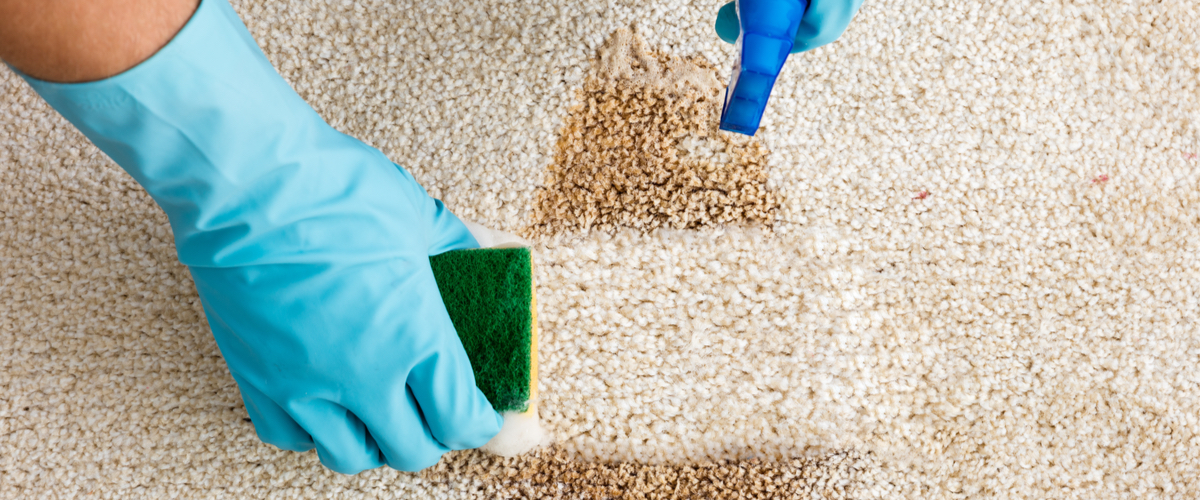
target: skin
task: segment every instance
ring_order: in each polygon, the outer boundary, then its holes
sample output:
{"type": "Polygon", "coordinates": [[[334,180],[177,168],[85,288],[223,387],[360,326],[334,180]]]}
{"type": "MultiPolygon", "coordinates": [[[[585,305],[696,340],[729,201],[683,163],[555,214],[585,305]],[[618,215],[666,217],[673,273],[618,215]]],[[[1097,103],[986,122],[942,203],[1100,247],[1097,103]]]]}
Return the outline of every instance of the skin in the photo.
{"type": "Polygon", "coordinates": [[[32,77],[48,81],[69,83],[93,81],[111,77],[135,66],[162,48],[184,26],[199,4],[199,0],[0,0],[0,59],[32,77]]]}

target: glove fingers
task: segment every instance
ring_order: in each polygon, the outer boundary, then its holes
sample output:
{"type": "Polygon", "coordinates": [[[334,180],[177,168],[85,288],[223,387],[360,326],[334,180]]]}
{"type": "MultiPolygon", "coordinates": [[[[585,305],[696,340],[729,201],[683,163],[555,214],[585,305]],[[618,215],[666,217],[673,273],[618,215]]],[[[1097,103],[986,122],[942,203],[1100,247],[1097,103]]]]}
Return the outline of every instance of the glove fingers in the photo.
{"type": "Polygon", "coordinates": [[[798,29],[791,53],[797,53],[811,50],[833,42],[843,34],[854,16],[861,6],[863,0],[811,0],[798,29]]]}
{"type": "Polygon", "coordinates": [[[453,250],[480,248],[478,243],[461,220],[447,209],[441,201],[427,197],[432,203],[430,208],[432,224],[431,234],[432,238],[429,255],[435,255],[453,250]]]}
{"type": "Polygon", "coordinates": [[[731,1],[723,6],[719,11],[715,25],[715,29],[719,37],[724,41],[728,43],[735,43],[740,33],[740,26],[736,8],[736,2],[731,1]]]}
{"type": "Polygon", "coordinates": [[[472,449],[483,445],[499,432],[503,421],[476,385],[473,369],[458,337],[452,331],[445,333],[442,349],[415,365],[409,374],[408,383],[433,436],[450,449],[472,449]]]}
{"type": "MultiPolygon", "coordinates": [[[[792,53],[808,51],[833,42],[846,30],[850,22],[861,6],[863,0],[811,0],[805,12],[795,38],[792,53]]],[[[736,2],[729,2],[720,9],[714,26],[718,36],[727,43],[735,43],[740,33],[740,24],[736,8],[736,2]]]]}
{"type": "Polygon", "coordinates": [[[395,469],[408,472],[415,472],[436,464],[442,455],[449,450],[434,438],[410,387],[405,387],[403,394],[397,396],[396,400],[389,402],[381,400],[370,403],[360,413],[374,435],[379,436],[378,445],[387,465],[395,469]]]}
{"type": "Polygon", "coordinates": [[[478,248],[479,246],[468,230],[458,218],[447,209],[441,201],[433,198],[419,185],[408,171],[396,164],[397,169],[409,182],[403,183],[410,199],[418,213],[417,220],[429,224],[426,228],[429,248],[428,255],[435,255],[453,250],[478,248]]]}
{"type": "Polygon", "coordinates": [[[356,474],[362,471],[379,467],[386,463],[375,440],[361,420],[346,408],[330,401],[317,399],[296,402],[291,409],[291,413],[299,424],[311,434],[321,462],[329,469],[344,474],[356,474]]]}
{"type": "Polygon", "coordinates": [[[276,403],[239,376],[234,373],[234,378],[238,385],[244,402],[252,423],[261,441],[273,445],[282,449],[301,452],[312,449],[314,444],[311,436],[301,427],[276,403]]]}

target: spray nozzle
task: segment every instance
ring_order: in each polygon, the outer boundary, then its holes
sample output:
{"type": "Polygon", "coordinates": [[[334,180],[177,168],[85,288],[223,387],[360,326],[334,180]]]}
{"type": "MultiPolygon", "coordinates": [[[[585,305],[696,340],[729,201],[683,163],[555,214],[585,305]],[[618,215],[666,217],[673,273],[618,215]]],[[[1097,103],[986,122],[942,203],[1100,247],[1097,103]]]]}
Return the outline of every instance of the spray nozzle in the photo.
{"type": "Polygon", "coordinates": [[[792,48],[801,19],[808,5],[807,0],[736,0],[736,6],[740,30],[736,45],[739,56],[728,85],[720,121],[720,129],[752,136],[757,130],[775,81],[792,48]]]}

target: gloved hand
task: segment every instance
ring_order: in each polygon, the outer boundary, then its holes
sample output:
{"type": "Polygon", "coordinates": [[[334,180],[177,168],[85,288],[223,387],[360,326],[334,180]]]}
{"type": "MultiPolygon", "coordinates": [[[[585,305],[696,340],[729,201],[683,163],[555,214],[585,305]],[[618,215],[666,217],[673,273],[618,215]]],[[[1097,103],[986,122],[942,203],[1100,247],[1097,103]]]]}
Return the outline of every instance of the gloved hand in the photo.
{"type": "MultiPolygon", "coordinates": [[[[861,6],[863,0],[810,0],[796,35],[791,53],[798,53],[814,49],[832,42],[841,36],[861,6]]],[[[716,32],[721,39],[729,43],[735,43],[741,30],[735,2],[729,2],[719,10],[715,26],[716,32]]]]}
{"type": "Polygon", "coordinates": [[[55,84],[26,78],[37,92],[145,187],[170,218],[180,260],[190,268],[213,334],[239,387],[257,433],[263,441],[291,451],[317,449],[321,462],[337,472],[352,473],[385,465],[411,472],[432,465],[448,450],[480,447],[499,431],[502,421],[475,384],[472,369],[441,299],[429,262],[429,255],[478,245],[463,224],[380,152],[329,127],[277,74],[226,0],[204,0],[192,18],[167,46],[133,69],[107,80],[82,84],[55,84]]]}

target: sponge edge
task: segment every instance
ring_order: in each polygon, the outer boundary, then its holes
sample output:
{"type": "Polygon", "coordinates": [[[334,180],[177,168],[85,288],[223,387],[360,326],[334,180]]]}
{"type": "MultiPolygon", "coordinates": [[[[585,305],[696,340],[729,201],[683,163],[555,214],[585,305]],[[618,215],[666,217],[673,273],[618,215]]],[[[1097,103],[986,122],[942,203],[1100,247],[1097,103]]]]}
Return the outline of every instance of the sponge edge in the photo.
{"type": "Polygon", "coordinates": [[[517,236],[502,231],[494,230],[473,222],[462,220],[463,223],[482,248],[503,248],[526,247],[530,246],[529,242],[517,236]]]}
{"type": "MultiPolygon", "coordinates": [[[[490,441],[479,449],[486,452],[505,457],[513,457],[553,442],[553,437],[540,426],[537,410],[537,310],[536,293],[533,293],[533,329],[531,359],[532,365],[530,385],[530,399],[528,408],[525,412],[508,411],[501,413],[504,420],[501,430],[490,441]]],[[[463,223],[482,248],[499,248],[530,247],[527,241],[509,233],[489,229],[479,224],[464,220],[463,223]]]]}
{"type": "Polygon", "coordinates": [[[538,447],[549,445],[553,441],[551,437],[540,425],[535,407],[532,407],[532,411],[522,412],[506,412],[502,414],[504,420],[501,430],[490,441],[479,449],[486,452],[505,457],[513,457],[525,453],[538,447]]]}

